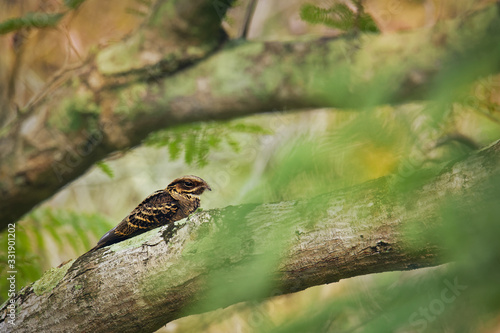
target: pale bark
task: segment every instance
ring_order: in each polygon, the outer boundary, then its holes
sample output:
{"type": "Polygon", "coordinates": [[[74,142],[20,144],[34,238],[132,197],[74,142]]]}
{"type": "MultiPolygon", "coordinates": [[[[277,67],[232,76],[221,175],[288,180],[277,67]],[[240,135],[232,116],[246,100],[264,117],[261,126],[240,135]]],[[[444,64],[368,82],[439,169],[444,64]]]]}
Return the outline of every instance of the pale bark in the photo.
{"type": "MultiPolygon", "coordinates": [[[[440,264],[442,247],[430,233],[439,227],[442,217],[440,212],[447,199],[459,200],[461,210],[481,210],[481,194],[495,189],[492,178],[500,176],[500,142],[493,145],[445,168],[437,176],[428,178],[404,191],[399,188],[401,177],[385,177],[341,191],[324,194],[310,200],[230,207],[193,214],[181,227],[159,229],[83,256],[72,262],[49,272],[33,285],[24,288],[15,299],[17,310],[15,332],[151,332],[179,317],[255,298],[295,292],[309,287],[363,274],[395,270],[404,270],[440,264]],[[263,294],[258,287],[240,295],[227,295],[200,308],[194,305],[206,299],[213,286],[209,282],[215,273],[221,286],[238,290],[240,281],[249,277],[256,280],[268,278],[272,286],[263,294]],[[275,255],[267,270],[252,269],[252,260],[258,260],[275,255]]],[[[4,305],[0,320],[0,332],[15,331],[8,324],[4,305]]]]}
{"type": "Polygon", "coordinates": [[[320,107],[359,108],[385,103],[398,103],[438,95],[449,96],[480,76],[498,72],[500,66],[499,19],[495,5],[488,9],[433,28],[398,34],[382,35],[360,35],[331,39],[290,42],[243,42],[232,45],[224,44],[224,35],[220,29],[219,11],[212,6],[221,2],[200,1],[160,1],[153,17],[126,41],[102,50],[80,67],[60,76],[35,103],[21,110],[18,117],[0,139],[0,174],[0,228],[18,219],[36,205],[82,174],[95,162],[115,151],[137,145],[152,131],[190,122],[238,117],[254,113],[320,107]],[[157,55],[161,60],[153,63],[141,60],[155,57],[140,57],[144,52],[157,55]],[[68,129],[67,119],[77,119],[78,128],[68,129]],[[468,75],[455,75],[453,80],[445,81],[454,72],[468,75]],[[478,62],[483,66],[469,66],[478,62]]]}

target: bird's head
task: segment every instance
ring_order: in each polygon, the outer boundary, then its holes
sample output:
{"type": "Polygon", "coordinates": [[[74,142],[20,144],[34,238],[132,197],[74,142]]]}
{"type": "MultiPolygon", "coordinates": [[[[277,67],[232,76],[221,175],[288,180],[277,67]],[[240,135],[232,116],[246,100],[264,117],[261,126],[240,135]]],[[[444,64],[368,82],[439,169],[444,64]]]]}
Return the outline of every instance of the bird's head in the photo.
{"type": "Polygon", "coordinates": [[[190,175],[188,176],[184,176],[176,179],[170,183],[167,187],[167,189],[173,189],[177,192],[183,194],[201,195],[205,190],[211,191],[210,186],[202,179],[196,176],[190,175]]]}

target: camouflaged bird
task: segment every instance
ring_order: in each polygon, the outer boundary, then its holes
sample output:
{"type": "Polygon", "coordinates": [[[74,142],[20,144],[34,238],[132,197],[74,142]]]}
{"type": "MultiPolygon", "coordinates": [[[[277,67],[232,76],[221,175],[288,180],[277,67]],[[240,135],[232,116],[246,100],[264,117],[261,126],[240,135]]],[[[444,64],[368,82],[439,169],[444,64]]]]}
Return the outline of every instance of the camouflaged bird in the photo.
{"type": "Polygon", "coordinates": [[[198,196],[202,194],[205,190],[211,190],[210,186],[201,178],[194,176],[186,176],[175,179],[165,189],[156,191],[145,199],[126,217],[116,226],[105,234],[89,252],[130,238],[155,228],[183,219],[195,211],[200,206],[200,200],[198,196]]]}

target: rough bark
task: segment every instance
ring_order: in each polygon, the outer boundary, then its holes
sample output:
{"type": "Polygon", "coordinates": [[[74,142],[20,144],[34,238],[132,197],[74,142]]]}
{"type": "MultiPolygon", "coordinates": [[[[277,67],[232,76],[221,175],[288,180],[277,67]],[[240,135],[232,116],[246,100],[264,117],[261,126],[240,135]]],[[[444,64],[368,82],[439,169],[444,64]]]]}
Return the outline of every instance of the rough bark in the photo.
{"type": "Polygon", "coordinates": [[[224,37],[213,1],[160,1],[152,18],[126,41],[100,51],[80,67],[61,76],[32,104],[21,110],[18,118],[0,138],[0,174],[0,228],[18,219],[34,206],[83,173],[95,162],[115,151],[137,145],[152,131],[194,121],[232,118],[260,112],[320,107],[363,107],[385,103],[396,103],[428,97],[430,93],[448,96],[479,76],[498,72],[499,66],[499,18],[495,5],[481,12],[429,29],[390,35],[359,35],[342,38],[291,42],[247,42],[224,44],[224,37]],[[460,80],[450,80],[444,85],[440,84],[454,72],[467,73],[459,76],[460,80]],[[469,66],[479,61],[483,66],[469,66]]]}
{"type": "MultiPolygon", "coordinates": [[[[87,254],[61,267],[49,271],[38,281],[22,290],[15,298],[16,313],[15,332],[150,332],[179,317],[256,298],[295,292],[309,287],[363,274],[395,270],[404,270],[440,264],[441,244],[433,243],[429,233],[440,225],[442,204],[449,199],[460,200],[462,209],[481,209],[481,194],[491,190],[495,183],[491,178],[500,176],[500,141],[493,145],[443,169],[438,176],[429,178],[406,192],[396,189],[399,183],[392,177],[380,178],[343,191],[325,194],[310,200],[230,207],[198,213],[189,217],[186,223],[175,228],[157,229],[127,241],[87,254]],[[245,285],[246,293],[229,293],[200,307],[199,302],[207,299],[214,286],[211,282],[214,275],[224,290],[239,290],[244,279],[256,280],[269,279],[270,287],[262,294],[262,288],[245,285]],[[272,262],[267,269],[256,269],[259,265],[272,262]],[[275,256],[268,262],[269,255],[275,256]]],[[[14,330],[8,323],[7,308],[4,304],[0,319],[0,330],[6,333],[14,330]]]]}

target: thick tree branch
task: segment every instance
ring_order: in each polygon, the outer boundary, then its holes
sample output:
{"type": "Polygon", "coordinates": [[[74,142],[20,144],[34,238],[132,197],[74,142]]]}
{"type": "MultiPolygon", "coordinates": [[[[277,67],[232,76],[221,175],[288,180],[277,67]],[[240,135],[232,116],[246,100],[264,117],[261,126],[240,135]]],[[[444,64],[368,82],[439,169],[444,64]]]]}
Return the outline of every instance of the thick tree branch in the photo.
{"type": "MultiPolygon", "coordinates": [[[[73,332],[120,332],[153,331],[168,322],[185,315],[256,298],[288,293],[358,275],[394,270],[403,270],[440,264],[440,244],[432,243],[429,232],[440,225],[443,201],[450,199],[460,200],[463,209],[481,210],[481,193],[492,190],[496,183],[491,178],[500,176],[500,143],[498,143],[444,169],[439,176],[425,181],[404,194],[401,190],[394,190],[394,179],[388,177],[369,182],[340,192],[325,194],[311,200],[258,205],[246,205],[203,212],[191,216],[183,226],[152,231],[124,242],[85,255],[59,268],[49,271],[36,283],[25,288],[15,297],[16,317],[15,332],[73,332]],[[241,290],[241,281],[271,281],[265,294],[259,294],[245,283],[246,293],[226,293],[225,297],[210,301],[208,307],[198,306],[213,289],[213,277],[226,290],[241,290]]],[[[9,332],[12,327],[8,325],[7,308],[4,304],[0,319],[0,330],[9,332]]]]}
{"type": "MultiPolygon", "coordinates": [[[[190,16],[180,2],[176,2],[180,21],[163,23],[159,14],[125,42],[102,51],[64,84],[34,106],[31,116],[13,125],[8,133],[1,138],[0,228],[17,219],[41,201],[49,197],[65,184],[79,176],[94,163],[114,151],[138,145],[151,131],[195,121],[225,119],[274,110],[322,107],[363,107],[384,103],[397,103],[427,97],[434,94],[455,92],[481,75],[496,73],[499,68],[499,18],[494,7],[447,24],[408,33],[385,35],[361,35],[357,37],[282,43],[278,42],[254,42],[231,45],[218,49],[223,39],[215,16],[204,26],[210,33],[189,23],[190,16]],[[455,72],[468,73],[445,85],[438,84],[455,72]],[[144,54],[152,46],[160,60],[151,62],[144,54]],[[162,45],[169,51],[165,57],[153,45],[162,45]],[[180,43],[180,50],[175,43],[184,36],[193,36],[180,43]],[[482,66],[469,66],[480,61],[482,66]],[[172,34],[174,43],[168,42],[172,34]],[[125,60],[117,55],[127,55],[125,60]]],[[[190,1],[200,10],[208,10],[212,1],[190,1]]],[[[157,12],[178,18],[160,6],[157,12]]]]}

